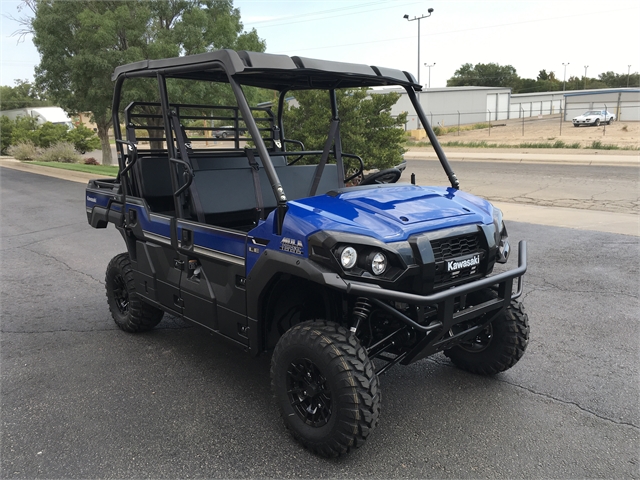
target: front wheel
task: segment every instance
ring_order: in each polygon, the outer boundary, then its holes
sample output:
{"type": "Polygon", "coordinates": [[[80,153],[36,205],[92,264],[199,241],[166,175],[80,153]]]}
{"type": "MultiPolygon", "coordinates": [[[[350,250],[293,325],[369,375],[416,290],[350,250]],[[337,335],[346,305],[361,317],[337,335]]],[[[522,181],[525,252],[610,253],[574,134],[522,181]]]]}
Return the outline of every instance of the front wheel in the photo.
{"type": "Polygon", "coordinates": [[[114,257],[108,264],[105,280],[106,294],[110,311],[117,326],[126,332],[139,332],[152,329],[160,322],[163,316],[163,311],[144,302],[137,293],[135,287],[135,282],[129,256],[126,252],[114,257]]]}
{"type": "Polygon", "coordinates": [[[380,409],[380,396],[378,380],[374,367],[363,348],[352,333],[335,323],[322,321],[307,321],[294,326],[281,337],[276,346],[271,363],[272,389],[283,420],[295,439],[311,451],[325,457],[336,457],[362,445],[376,427],[380,409]]]}
{"type": "Polygon", "coordinates": [[[528,317],[522,304],[512,299],[510,306],[496,317],[476,338],[445,351],[444,354],[458,367],[469,372],[484,375],[493,375],[506,370],[514,366],[524,354],[528,343],[529,335],[529,328],[528,317]]]}
{"type": "Polygon", "coordinates": [[[600,124],[600,119],[596,119],[594,123],[594,126],[598,127],[600,124]]]}

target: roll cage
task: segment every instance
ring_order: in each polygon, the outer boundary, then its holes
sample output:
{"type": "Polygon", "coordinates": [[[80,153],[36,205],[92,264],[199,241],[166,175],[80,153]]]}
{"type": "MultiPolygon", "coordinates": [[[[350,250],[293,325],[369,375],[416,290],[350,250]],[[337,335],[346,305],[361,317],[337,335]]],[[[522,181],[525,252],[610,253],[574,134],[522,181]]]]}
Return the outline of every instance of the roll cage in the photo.
{"type": "MultiPolygon", "coordinates": [[[[120,171],[119,175],[124,195],[136,194],[130,171],[137,159],[137,143],[133,107],[145,104],[141,102],[127,106],[124,112],[128,139],[122,139],[120,114],[122,87],[125,80],[131,78],[153,78],[157,80],[160,99],[158,113],[153,115],[159,123],[145,128],[164,133],[157,137],[147,136],[147,140],[166,141],[166,147],[172,169],[171,183],[175,198],[175,212],[181,218],[184,214],[184,203],[179,197],[190,188],[194,176],[189,144],[184,127],[181,122],[180,109],[205,106],[197,105],[176,105],[169,102],[166,80],[170,78],[228,83],[237,101],[237,107],[225,107],[234,111],[232,117],[210,117],[232,120],[235,128],[234,145],[237,152],[241,140],[251,140],[255,146],[255,155],[260,158],[277,203],[277,227],[280,234],[287,208],[287,196],[271,160],[271,155],[290,157],[293,153],[299,157],[310,154],[321,155],[310,194],[314,194],[330,155],[336,159],[340,187],[351,179],[344,176],[343,157],[355,158],[363,165],[359,156],[343,153],[340,138],[340,122],[335,90],[343,88],[390,86],[400,86],[405,89],[433,146],[452,187],[458,189],[459,183],[421,107],[416,94],[421,88],[410,73],[389,68],[245,51],[220,50],[192,56],[158,60],[146,60],[118,67],[112,77],[115,83],[112,111],[120,171]],[[287,152],[286,144],[299,143],[285,138],[283,115],[285,99],[288,92],[306,89],[324,89],[329,91],[332,116],[328,134],[322,151],[307,151],[287,152]],[[266,114],[266,118],[256,118],[254,113],[261,109],[248,105],[242,86],[268,88],[279,92],[277,119],[268,108],[262,109],[266,114]],[[267,122],[267,127],[257,126],[261,122],[267,122]],[[239,135],[244,132],[249,133],[245,138],[239,135]],[[240,128],[241,120],[245,126],[240,128]]],[[[192,191],[192,196],[197,197],[197,192],[192,191]]]]}

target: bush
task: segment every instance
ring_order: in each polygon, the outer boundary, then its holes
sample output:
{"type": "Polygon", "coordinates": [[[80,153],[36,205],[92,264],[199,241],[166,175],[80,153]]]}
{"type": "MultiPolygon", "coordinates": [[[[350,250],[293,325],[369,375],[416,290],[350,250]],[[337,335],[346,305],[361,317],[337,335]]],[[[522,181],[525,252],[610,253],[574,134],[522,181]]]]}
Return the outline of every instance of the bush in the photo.
{"type": "Polygon", "coordinates": [[[46,122],[32,133],[31,137],[36,146],[43,148],[48,148],[55,144],[66,140],[67,131],[68,131],[67,125],[63,124],[54,124],[50,122],[46,122]]]}
{"type": "Polygon", "coordinates": [[[87,165],[100,165],[100,163],[93,157],[89,157],[84,160],[84,164],[87,165]]]}
{"type": "Polygon", "coordinates": [[[30,142],[37,146],[37,141],[35,137],[35,132],[38,127],[36,119],[29,117],[19,117],[14,121],[12,122],[11,137],[9,141],[11,145],[18,145],[19,143],[30,142]]]}
{"type": "Polygon", "coordinates": [[[83,154],[100,148],[101,144],[99,139],[93,131],[83,125],[78,125],[77,127],[67,132],[65,138],[67,141],[72,143],[77,151],[83,154]]]}
{"type": "Polygon", "coordinates": [[[40,151],[32,142],[27,140],[8,147],[7,153],[17,159],[23,161],[33,160],[39,157],[40,151]]]}
{"type": "Polygon", "coordinates": [[[72,143],[66,142],[58,142],[45,150],[37,160],[43,161],[69,163],[78,163],[83,159],[76,151],[72,143]]]}

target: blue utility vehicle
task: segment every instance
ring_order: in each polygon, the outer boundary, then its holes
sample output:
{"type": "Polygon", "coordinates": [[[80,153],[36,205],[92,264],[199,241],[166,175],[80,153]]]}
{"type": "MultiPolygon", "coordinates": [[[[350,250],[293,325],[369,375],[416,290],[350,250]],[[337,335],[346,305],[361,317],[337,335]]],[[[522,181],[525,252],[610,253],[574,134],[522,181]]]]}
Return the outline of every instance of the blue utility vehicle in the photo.
{"type": "Polygon", "coordinates": [[[165,312],[198,325],[254,355],[270,353],[273,393],[287,428],[307,449],[324,456],[338,456],[364,444],[378,423],[381,402],[379,376],[396,364],[407,365],[443,351],[461,369],[484,375],[495,374],[514,366],[526,350],[529,334],[528,318],[519,302],[526,265],[526,245],[520,241],[516,268],[492,275],[495,263],[506,263],[511,250],[501,212],[485,200],[463,192],[415,95],[421,88],[410,73],[388,68],[244,51],[221,50],[192,56],[138,62],[116,68],[113,119],[120,171],[116,179],[91,180],[86,190],[86,213],[91,226],[104,229],[111,222],[122,235],[127,251],[113,258],[106,269],[107,302],[116,324],[126,332],[141,332],[157,326],[165,312]],[[336,89],[392,86],[404,88],[439,158],[450,186],[440,187],[400,183],[401,169],[390,169],[366,175],[358,152],[343,152],[336,89]],[[286,137],[284,115],[297,90],[323,90],[331,112],[323,149],[307,150],[299,140],[286,137]],[[271,89],[274,106],[251,102],[253,89],[271,89]],[[198,102],[176,104],[171,99],[187,92],[198,102]],[[213,135],[223,124],[229,136],[213,135]]]}

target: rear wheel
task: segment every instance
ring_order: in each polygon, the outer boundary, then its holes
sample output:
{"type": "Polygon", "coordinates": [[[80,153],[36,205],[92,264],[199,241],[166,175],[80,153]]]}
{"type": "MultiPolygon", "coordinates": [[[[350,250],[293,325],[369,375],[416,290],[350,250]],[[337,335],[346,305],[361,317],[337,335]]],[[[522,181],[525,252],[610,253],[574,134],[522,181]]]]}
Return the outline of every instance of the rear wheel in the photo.
{"type": "Polygon", "coordinates": [[[529,335],[528,317],[522,304],[512,300],[510,306],[504,311],[473,339],[443,352],[458,367],[469,372],[484,375],[493,375],[506,370],[514,366],[524,354],[528,343],[529,335]]]}
{"type": "Polygon", "coordinates": [[[307,321],[294,326],[281,337],[275,349],[271,364],[272,386],[275,398],[286,426],[297,440],[306,448],[321,456],[330,457],[338,456],[362,445],[377,425],[380,407],[380,394],[375,370],[364,349],[352,333],[335,323],[322,321],[307,321]]]}
{"type": "Polygon", "coordinates": [[[614,118],[612,117],[611,116],[608,122],[607,121],[608,125],[610,125],[614,122],[614,118]]]}
{"type": "Polygon", "coordinates": [[[110,311],[114,320],[118,327],[127,332],[139,332],[152,329],[160,322],[163,316],[163,311],[144,302],[136,292],[133,272],[128,253],[116,255],[109,263],[105,278],[106,294],[110,311]]]}

